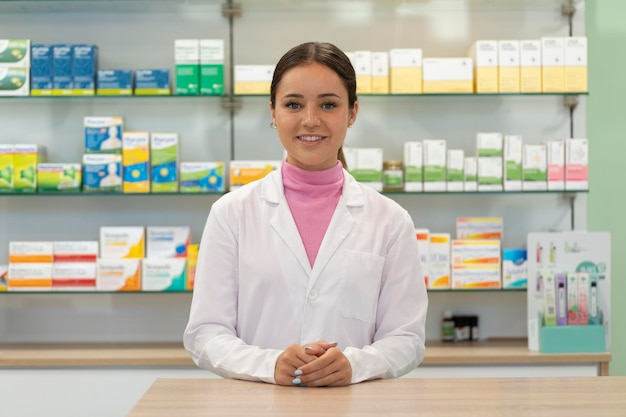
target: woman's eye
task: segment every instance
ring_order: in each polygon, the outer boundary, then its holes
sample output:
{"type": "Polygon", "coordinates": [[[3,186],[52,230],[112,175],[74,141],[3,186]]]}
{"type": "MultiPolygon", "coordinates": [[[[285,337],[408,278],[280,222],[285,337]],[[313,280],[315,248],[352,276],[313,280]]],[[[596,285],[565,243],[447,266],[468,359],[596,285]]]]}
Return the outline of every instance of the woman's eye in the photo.
{"type": "Polygon", "coordinates": [[[300,106],[299,104],[294,102],[289,102],[291,103],[287,103],[285,107],[286,107],[293,110],[300,108],[300,106]]]}
{"type": "Polygon", "coordinates": [[[335,108],[336,107],[334,103],[329,103],[331,102],[322,104],[322,108],[326,110],[330,110],[335,108]]]}

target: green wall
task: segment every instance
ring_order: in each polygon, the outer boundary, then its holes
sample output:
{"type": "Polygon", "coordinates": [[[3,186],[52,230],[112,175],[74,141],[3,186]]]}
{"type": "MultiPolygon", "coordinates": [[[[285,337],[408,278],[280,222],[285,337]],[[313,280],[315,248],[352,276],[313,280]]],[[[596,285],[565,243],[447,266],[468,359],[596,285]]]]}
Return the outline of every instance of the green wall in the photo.
{"type": "Polygon", "coordinates": [[[626,263],[621,262],[626,251],[626,188],[624,184],[626,178],[622,172],[626,164],[626,101],[626,48],[626,26],[623,19],[626,14],[626,0],[587,0],[585,7],[589,54],[589,95],[587,99],[587,135],[590,141],[590,192],[588,196],[588,229],[594,231],[610,231],[612,243],[612,254],[611,346],[612,360],[610,366],[610,375],[626,375],[626,291],[626,263]]]}

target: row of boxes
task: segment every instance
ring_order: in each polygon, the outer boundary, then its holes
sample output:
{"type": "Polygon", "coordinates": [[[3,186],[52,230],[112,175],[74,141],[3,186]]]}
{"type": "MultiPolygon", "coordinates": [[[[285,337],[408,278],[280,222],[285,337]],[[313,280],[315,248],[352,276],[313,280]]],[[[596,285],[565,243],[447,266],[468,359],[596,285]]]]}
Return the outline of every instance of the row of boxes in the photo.
{"type": "Polygon", "coordinates": [[[14,145],[0,144],[0,192],[81,192],[125,192],[129,193],[168,192],[198,193],[205,192],[224,192],[223,174],[224,164],[220,162],[179,162],[177,150],[177,133],[124,132],[123,139],[124,145],[121,154],[85,154],[81,163],[46,163],[46,148],[40,145],[14,145]]]}
{"type": "Polygon", "coordinates": [[[416,236],[418,243],[418,251],[428,289],[467,289],[500,288],[510,289],[527,287],[527,250],[501,248],[502,231],[502,218],[457,218],[457,238],[453,241],[449,233],[432,233],[427,229],[416,229],[416,236]]]}
{"type": "MultiPolygon", "coordinates": [[[[537,93],[588,92],[587,59],[587,37],[546,37],[536,40],[480,40],[471,45],[468,57],[445,58],[424,56],[421,48],[397,48],[379,52],[364,50],[346,52],[355,70],[357,85],[357,94],[416,94],[426,93],[435,94],[458,93],[537,93]]],[[[252,94],[268,94],[274,70],[274,65],[236,65],[234,69],[234,93],[243,95],[252,94]]]]}
{"type": "Polygon", "coordinates": [[[185,258],[191,241],[191,231],[189,226],[133,226],[129,227],[100,227],[100,241],[43,241],[9,242],[9,263],[18,263],[90,262],[94,262],[97,258],[108,259],[135,258],[185,258]]]}
{"type": "Polygon", "coordinates": [[[598,291],[598,276],[584,271],[570,272],[547,270],[542,270],[539,277],[542,287],[543,309],[543,326],[588,325],[601,324],[602,320],[600,311],[598,291]]]}
{"type": "Polygon", "coordinates": [[[193,285],[195,270],[195,260],[183,258],[160,259],[156,258],[144,259],[98,259],[94,262],[54,263],[10,263],[7,268],[6,291],[184,291],[193,289],[193,285]]]}
{"type": "MultiPolygon", "coordinates": [[[[20,96],[25,95],[165,95],[171,94],[170,77],[170,69],[140,69],[135,71],[126,69],[98,69],[98,46],[93,44],[55,44],[31,43],[31,39],[0,39],[0,95],[20,96]]],[[[224,39],[180,39],[175,41],[176,94],[185,95],[222,95],[224,91],[224,39]]]]}
{"type": "MultiPolygon", "coordinates": [[[[426,139],[422,141],[405,142],[403,152],[403,184],[399,189],[416,192],[465,191],[523,191],[560,190],[588,190],[588,140],[584,138],[570,138],[563,140],[548,141],[544,144],[524,144],[520,135],[506,135],[495,133],[477,133],[477,144],[475,156],[466,156],[464,151],[459,149],[448,149],[446,139],[426,139]]],[[[359,181],[381,191],[385,177],[382,148],[344,148],[344,153],[350,173],[359,181]]]]}
{"type": "Polygon", "coordinates": [[[100,227],[100,241],[63,241],[45,242],[33,241],[9,243],[9,263],[6,284],[9,290],[43,290],[47,289],[66,290],[136,291],[140,290],[159,291],[169,291],[193,289],[198,252],[198,245],[191,245],[191,228],[184,226],[137,226],[135,227],[100,227]]]}

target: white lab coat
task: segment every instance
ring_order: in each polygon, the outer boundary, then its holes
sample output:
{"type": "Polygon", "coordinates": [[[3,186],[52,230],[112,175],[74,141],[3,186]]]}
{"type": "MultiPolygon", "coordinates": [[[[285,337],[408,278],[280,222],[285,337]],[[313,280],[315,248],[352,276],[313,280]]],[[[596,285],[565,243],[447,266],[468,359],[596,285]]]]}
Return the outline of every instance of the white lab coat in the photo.
{"type": "Polygon", "coordinates": [[[275,383],[274,372],[277,358],[290,344],[305,344],[323,339],[337,344],[352,366],[352,384],[368,379],[398,377],[415,368],[423,360],[427,296],[418,254],[414,225],[408,213],[394,201],[359,183],[345,169],[343,190],[312,269],[284,195],[281,173],[278,169],[259,181],[225,195],[213,204],[202,236],[189,321],[184,336],[184,345],[197,365],[226,377],[275,383]]]}

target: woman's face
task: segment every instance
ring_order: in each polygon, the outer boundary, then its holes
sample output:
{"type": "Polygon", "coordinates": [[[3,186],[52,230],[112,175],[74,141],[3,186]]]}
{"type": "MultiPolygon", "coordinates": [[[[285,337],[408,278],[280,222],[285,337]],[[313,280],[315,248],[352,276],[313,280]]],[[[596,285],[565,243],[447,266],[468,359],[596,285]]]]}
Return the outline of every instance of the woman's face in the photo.
{"type": "Polygon", "coordinates": [[[295,67],[285,72],[276,91],[275,108],[271,109],[273,122],[276,126],[280,140],[287,152],[287,162],[302,169],[311,170],[322,170],[336,166],[338,150],[343,144],[348,127],[354,123],[358,108],[357,102],[351,110],[349,106],[347,90],[339,76],[331,69],[318,63],[312,63],[295,67]]]}

